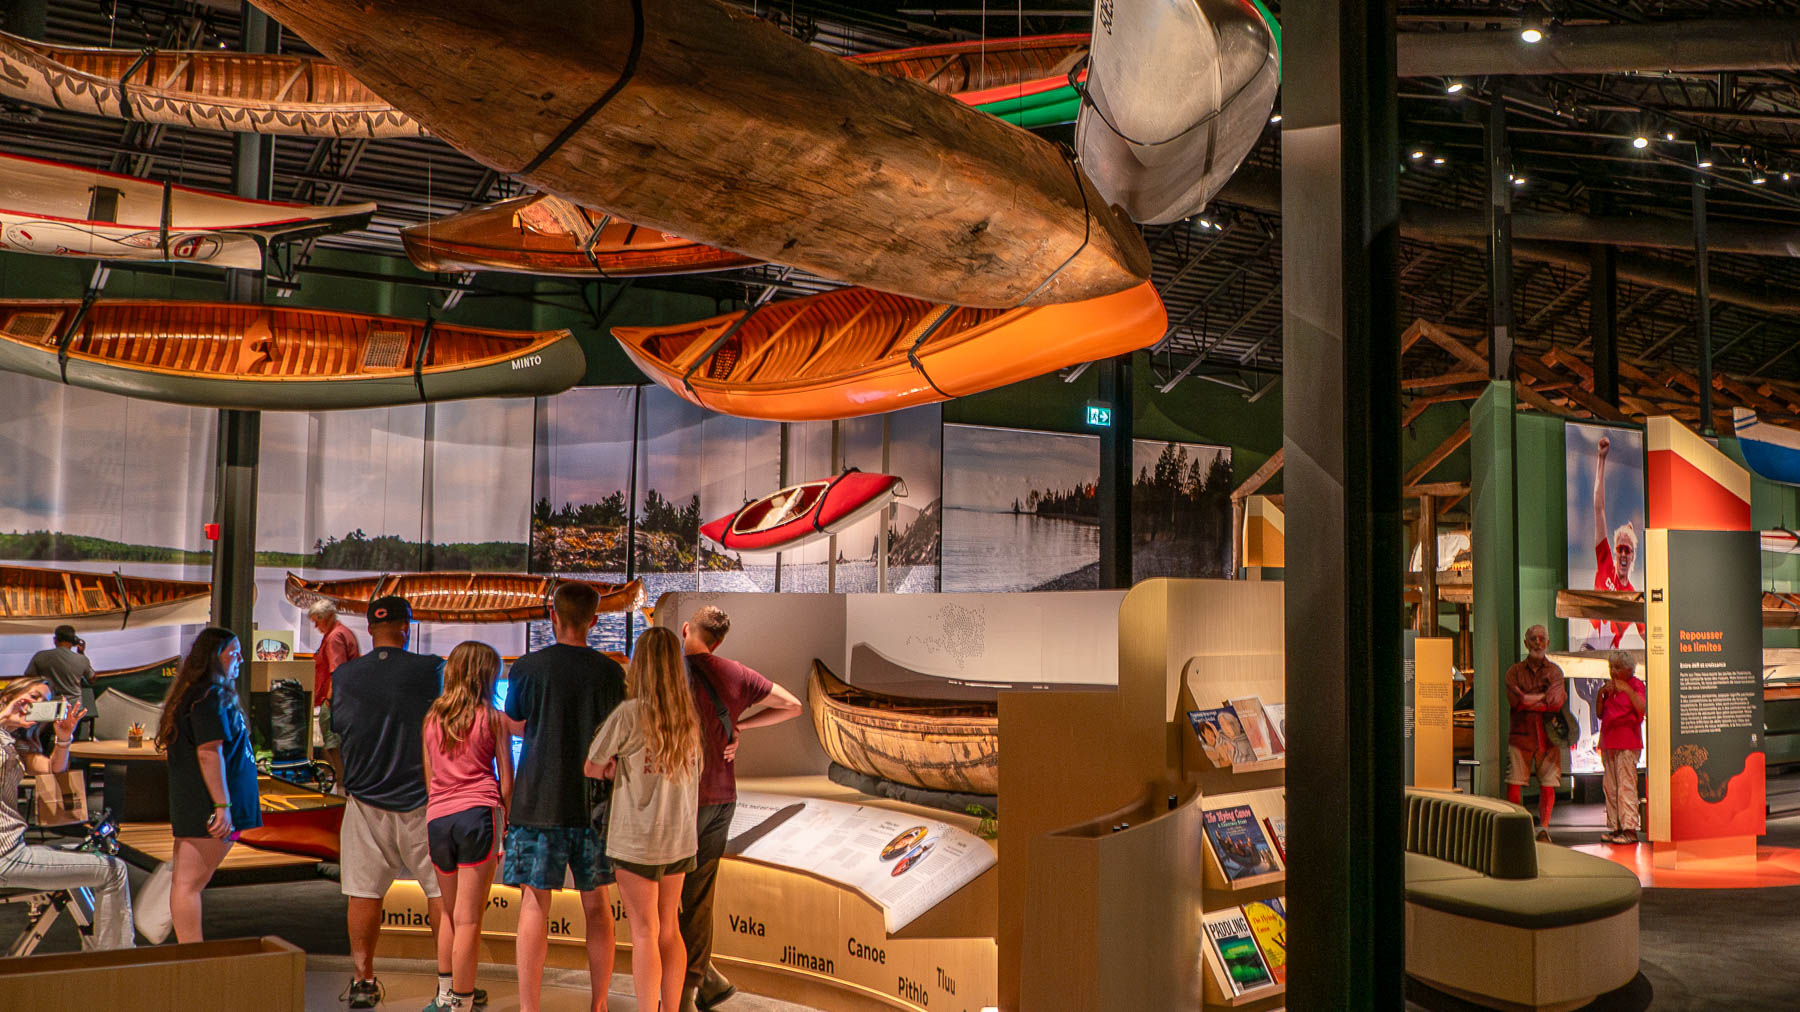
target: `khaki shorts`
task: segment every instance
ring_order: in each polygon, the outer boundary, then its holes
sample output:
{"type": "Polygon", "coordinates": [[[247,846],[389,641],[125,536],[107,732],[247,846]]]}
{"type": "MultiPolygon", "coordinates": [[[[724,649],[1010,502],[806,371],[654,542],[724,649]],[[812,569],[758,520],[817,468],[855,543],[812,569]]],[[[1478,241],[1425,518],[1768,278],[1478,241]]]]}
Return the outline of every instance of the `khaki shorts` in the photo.
{"type": "Polygon", "coordinates": [[[1506,783],[1522,786],[1528,784],[1534,771],[1541,786],[1554,789],[1560,785],[1561,750],[1553,747],[1533,755],[1518,747],[1508,744],[1509,765],[1506,783]]]}
{"type": "Polygon", "coordinates": [[[353,797],[347,799],[340,838],[340,893],[350,897],[382,899],[395,879],[413,879],[418,881],[427,897],[436,898],[439,894],[437,875],[429,856],[428,822],[424,805],[409,812],[395,812],[362,803],[353,797]]]}

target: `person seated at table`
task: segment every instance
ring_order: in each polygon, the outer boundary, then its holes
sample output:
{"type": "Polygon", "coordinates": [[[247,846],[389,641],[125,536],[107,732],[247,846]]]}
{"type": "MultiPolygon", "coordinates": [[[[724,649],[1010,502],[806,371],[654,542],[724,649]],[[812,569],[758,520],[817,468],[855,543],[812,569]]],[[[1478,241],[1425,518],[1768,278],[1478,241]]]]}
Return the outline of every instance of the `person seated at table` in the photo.
{"type": "Polygon", "coordinates": [[[110,856],[24,843],[27,823],[18,806],[22,776],[66,772],[74,729],[86,712],[77,702],[53,726],[52,748],[47,754],[28,743],[32,705],[49,697],[49,687],[42,679],[24,678],[0,687],[0,888],[42,890],[89,888],[94,895],[94,947],[104,950],[133,946],[131,900],[124,862],[110,856]]]}

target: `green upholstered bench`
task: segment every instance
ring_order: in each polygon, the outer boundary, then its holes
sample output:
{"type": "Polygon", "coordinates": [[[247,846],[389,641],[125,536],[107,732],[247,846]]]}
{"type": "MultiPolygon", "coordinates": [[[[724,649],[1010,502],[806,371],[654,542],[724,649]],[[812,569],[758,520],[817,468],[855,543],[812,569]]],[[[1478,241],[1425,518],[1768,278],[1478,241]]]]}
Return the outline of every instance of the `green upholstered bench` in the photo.
{"type": "Polygon", "coordinates": [[[1535,841],[1531,815],[1521,807],[1493,799],[1435,791],[1407,790],[1406,924],[1408,972],[1433,986],[1487,1006],[1504,1009],[1573,1009],[1630,982],[1638,973],[1638,880],[1629,870],[1604,859],[1535,841]]]}

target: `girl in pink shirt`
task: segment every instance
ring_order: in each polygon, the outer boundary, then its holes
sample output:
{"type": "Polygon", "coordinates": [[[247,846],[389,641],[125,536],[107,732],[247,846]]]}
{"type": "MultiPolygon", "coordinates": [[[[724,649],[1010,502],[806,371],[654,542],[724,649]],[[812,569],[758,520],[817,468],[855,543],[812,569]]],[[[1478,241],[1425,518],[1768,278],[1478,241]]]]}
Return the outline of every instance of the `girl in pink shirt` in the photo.
{"type": "Polygon", "coordinates": [[[427,830],[430,857],[437,872],[448,929],[438,931],[439,994],[424,1012],[473,1009],[477,952],[482,920],[495,870],[501,821],[512,791],[510,736],[505,718],[490,704],[501,661],[494,648],[471,640],[455,647],[446,662],[443,692],[428,712],[423,726],[424,771],[428,789],[427,830]]]}
{"type": "Polygon", "coordinates": [[[1642,723],[1647,711],[1647,686],[1633,674],[1637,663],[1630,653],[1614,650],[1609,657],[1611,679],[1596,694],[1595,706],[1601,720],[1599,747],[1604,769],[1603,786],[1605,796],[1608,830],[1601,839],[1614,844],[1635,844],[1640,821],[1638,808],[1637,765],[1643,746],[1642,723]]]}

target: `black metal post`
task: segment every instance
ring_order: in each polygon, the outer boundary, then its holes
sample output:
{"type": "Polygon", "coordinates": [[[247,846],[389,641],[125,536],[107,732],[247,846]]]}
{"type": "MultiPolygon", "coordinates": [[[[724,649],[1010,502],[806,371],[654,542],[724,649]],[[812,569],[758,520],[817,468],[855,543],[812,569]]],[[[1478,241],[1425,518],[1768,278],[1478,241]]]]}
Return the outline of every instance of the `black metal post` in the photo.
{"type": "Polygon", "coordinates": [[[1096,362],[1100,398],[1111,408],[1111,424],[1100,431],[1100,473],[1097,493],[1099,505],[1099,587],[1103,589],[1128,589],[1132,584],[1132,512],[1131,508],[1133,452],[1132,419],[1132,372],[1130,355],[1125,355],[1096,362]]]}
{"type": "Polygon", "coordinates": [[[1589,248],[1590,263],[1589,294],[1590,311],[1589,326],[1593,357],[1594,393],[1607,403],[1616,407],[1618,403],[1618,350],[1616,336],[1617,312],[1616,250],[1612,246],[1594,245],[1589,248]]]}
{"type": "Polygon", "coordinates": [[[1284,81],[1282,136],[1284,477],[1288,556],[1299,561],[1285,570],[1289,768],[1332,772],[1288,779],[1288,945],[1306,958],[1290,962],[1287,1008],[1386,1011],[1403,1007],[1403,849],[1401,634],[1403,623],[1399,338],[1397,287],[1398,179],[1394,0],[1291,0],[1282,7],[1287,66],[1307,68],[1284,81]]]}
{"type": "MultiPolygon", "coordinates": [[[[636,538],[637,528],[639,455],[645,446],[641,431],[642,419],[641,410],[644,386],[633,386],[631,461],[628,476],[624,562],[626,583],[636,579],[636,538]]],[[[625,650],[629,653],[635,641],[635,609],[626,609],[625,650]]],[[[655,600],[648,602],[653,607],[655,600]]]]}
{"type": "Polygon", "coordinates": [[[1506,139],[1506,108],[1503,77],[1490,80],[1490,104],[1484,139],[1489,186],[1488,219],[1488,254],[1491,336],[1489,354],[1491,380],[1509,381],[1514,377],[1513,270],[1511,216],[1513,183],[1509,148],[1506,139]]]}
{"type": "Polygon", "coordinates": [[[1700,422],[1702,435],[1714,434],[1714,409],[1712,379],[1713,353],[1710,299],[1709,257],[1707,243],[1707,191],[1709,184],[1706,174],[1697,171],[1693,178],[1691,193],[1696,279],[1697,329],[1699,341],[1700,422]]]}

